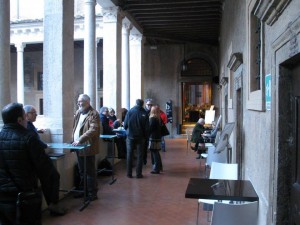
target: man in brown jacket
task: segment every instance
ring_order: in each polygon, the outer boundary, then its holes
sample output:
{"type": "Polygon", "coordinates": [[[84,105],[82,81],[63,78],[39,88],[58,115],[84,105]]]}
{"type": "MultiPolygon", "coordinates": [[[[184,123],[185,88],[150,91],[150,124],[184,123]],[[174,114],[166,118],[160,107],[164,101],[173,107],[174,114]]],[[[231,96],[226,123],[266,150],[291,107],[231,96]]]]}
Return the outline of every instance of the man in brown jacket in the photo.
{"type": "MultiPolygon", "coordinates": [[[[86,158],[86,164],[87,186],[87,196],[88,200],[92,201],[97,199],[97,193],[98,189],[97,180],[95,160],[95,155],[99,153],[99,146],[100,124],[100,118],[98,113],[90,104],[90,97],[85,94],[79,95],[77,104],[79,108],[75,115],[73,126],[72,138],[73,142],[72,145],[76,146],[82,144],[90,144],[90,147],[80,151],[76,151],[77,155],[79,171],[81,179],[81,183],[83,183],[84,159],[84,155],[86,158]]],[[[77,196],[78,197],[82,197],[85,195],[77,196]]]]}

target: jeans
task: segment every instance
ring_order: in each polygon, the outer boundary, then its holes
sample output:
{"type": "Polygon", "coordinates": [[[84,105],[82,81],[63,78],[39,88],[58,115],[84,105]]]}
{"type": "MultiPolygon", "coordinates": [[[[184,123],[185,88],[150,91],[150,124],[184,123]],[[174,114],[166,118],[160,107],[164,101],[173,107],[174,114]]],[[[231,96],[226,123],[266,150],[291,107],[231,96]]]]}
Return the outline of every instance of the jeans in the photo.
{"type": "Polygon", "coordinates": [[[144,156],[145,143],[145,139],[144,138],[136,139],[131,139],[127,138],[126,140],[127,148],[127,175],[132,175],[132,171],[133,159],[134,151],[136,148],[137,154],[136,175],[138,176],[142,175],[142,171],[144,156]]]}
{"type": "Polygon", "coordinates": [[[158,172],[160,172],[162,169],[162,162],[159,150],[151,150],[151,155],[153,160],[153,164],[152,162],[153,168],[152,166],[153,171],[158,172]]]}
{"type": "Polygon", "coordinates": [[[165,141],[163,135],[161,138],[161,148],[164,153],[166,150],[165,141]]]}
{"type": "MultiPolygon", "coordinates": [[[[86,185],[88,194],[97,195],[98,187],[96,170],[95,159],[95,155],[91,155],[93,156],[86,156],[86,169],[87,183],[86,185]]],[[[84,156],[79,156],[77,151],[77,155],[79,172],[81,180],[81,184],[83,184],[84,180],[84,156]]]]}

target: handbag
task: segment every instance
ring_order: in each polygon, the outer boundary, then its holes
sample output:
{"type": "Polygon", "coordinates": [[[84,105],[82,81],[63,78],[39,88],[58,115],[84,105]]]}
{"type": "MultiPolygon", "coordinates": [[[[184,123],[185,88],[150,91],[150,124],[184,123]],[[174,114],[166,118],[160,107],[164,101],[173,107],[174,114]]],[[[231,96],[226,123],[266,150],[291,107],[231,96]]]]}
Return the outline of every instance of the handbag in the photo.
{"type": "Polygon", "coordinates": [[[1,154],[0,155],[1,161],[2,161],[5,168],[6,173],[7,173],[17,188],[19,192],[17,196],[16,205],[16,224],[19,225],[24,224],[24,222],[26,222],[33,225],[36,224],[40,224],[41,218],[42,196],[41,192],[39,191],[20,191],[22,190],[16,182],[14,178],[10,172],[6,162],[3,158],[1,154]]]}
{"type": "Polygon", "coordinates": [[[19,192],[17,197],[16,206],[16,224],[22,224],[25,222],[23,221],[29,222],[32,224],[39,224],[39,221],[41,221],[41,217],[42,197],[41,192],[33,191],[27,191],[25,192],[19,192]]]}
{"type": "Polygon", "coordinates": [[[170,134],[169,131],[164,123],[162,123],[161,128],[161,136],[166,136],[170,134]]]}

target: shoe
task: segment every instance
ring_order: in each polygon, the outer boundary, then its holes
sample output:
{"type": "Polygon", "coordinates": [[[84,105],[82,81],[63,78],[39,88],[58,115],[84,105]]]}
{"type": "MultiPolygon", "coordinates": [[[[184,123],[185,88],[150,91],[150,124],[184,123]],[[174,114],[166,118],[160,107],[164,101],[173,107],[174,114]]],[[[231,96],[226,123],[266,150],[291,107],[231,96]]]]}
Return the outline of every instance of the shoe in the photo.
{"type": "Polygon", "coordinates": [[[149,173],[154,174],[160,174],[160,172],[158,171],[152,171],[149,173]]]}
{"type": "Polygon", "coordinates": [[[52,203],[48,206],[48,210],[50,211],[50,215],[53,216],[62,216],[66,214],[67,213],[67,209],[61,206],[57,203],[56,204],[52,203]]]}
{"type": "Polygon", "coordinates": [[[88,194],[87,199],[87,200],[92,201],[94,201],[98,199],[97,194],[90,194],[92,193],[88,194]]]}
{"type": "Polygon", "coordinates": [[[139,179],[145,177],[141,174],[139,175],[138,175],[135,177],[139,179]]]}
{"type": "Polygon", "coordinates": [[[202,157],[200,155],[196,157],[196,159],[200,159],[202,157]]]}
{"type": "Polygon", "coordinates": [[[127,175],[128,178],[132,178],[132,175],[127,175]]]}

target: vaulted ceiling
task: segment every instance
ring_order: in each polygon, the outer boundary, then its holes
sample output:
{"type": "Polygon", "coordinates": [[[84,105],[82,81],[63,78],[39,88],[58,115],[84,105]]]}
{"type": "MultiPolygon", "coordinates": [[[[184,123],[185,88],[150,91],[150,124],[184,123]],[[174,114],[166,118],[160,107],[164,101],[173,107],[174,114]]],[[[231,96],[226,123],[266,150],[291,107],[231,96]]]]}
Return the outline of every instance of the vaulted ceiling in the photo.
{"type": "Polygon", "coordinates": [[[143,35],[146,39],[146,44],[155,45],[153,44],[176,43],[185,43],[189,42],[210,44],[214,45],[218,45],[219,34],[222,15],[222,9],[224,0],[112,0],[113,3],[131,16],[142,29],[143,35]]]}

